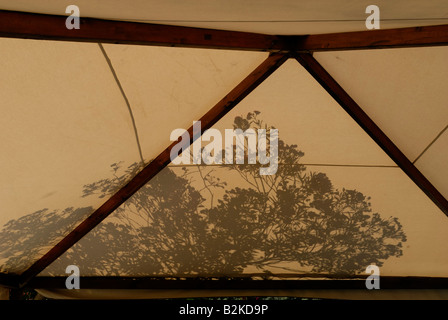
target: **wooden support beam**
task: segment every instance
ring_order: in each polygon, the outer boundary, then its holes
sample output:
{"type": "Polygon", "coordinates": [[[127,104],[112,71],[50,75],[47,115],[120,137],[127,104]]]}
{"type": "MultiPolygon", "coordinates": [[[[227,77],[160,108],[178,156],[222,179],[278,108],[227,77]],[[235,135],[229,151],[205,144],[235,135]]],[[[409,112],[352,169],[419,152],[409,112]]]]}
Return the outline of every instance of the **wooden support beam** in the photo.
{"type": "Polygon", "coordinates": [[[278,52],[295,51],[302,52],[394,48],[448,45],[448,25],[403,28],[326,34],[287,36],[279,36],[263,34],[188,27],[134,22],[106,20],[91,18],[81,18],[81,29],[67,29],[65,25],[66,16],[60,16],[0,10],[0,37],[85,42],[146,45],[158,46],[203,48],[278,52]]]}
{"type": "Polygon", "coordinates": [[[253,33],[217,30],[198,28],[131,22],[105,20],[80,17],[80,29],[67,29],[65,24],[67,17],[63,16],[50,15],[8,11],[0,11],[0,37],[48,40],[75,41],[101,43],[128,44],[177,47],[186,47],[220,49],[228,49],[279,52],[284,46],[283,40],[276,36],[253,33]]]}
{"type": "MultiPolygon", "coordinates": [[[[24,285],[43,270],[96,226],[108,216],[142,187],[171,162],[170,157],[170,150],[179,143],[176,141],[169,146],[152,161],[140,172],[77,227],[21,275],[20,282],[20,286],[24,285]]],[[[277,53],[278,54],[272,54],[253,71],[239,84],[200,119],[201,123],[201,133],[210,128],[234,107],[282,64],[287,60],[289,56],[277,53]]],[[[193,142],[193,125],[188,130],[190,137],[189,145],[193,142]]]]}
{"type": "Polygon", "coordinates": [[[355,32],[309,35],[295,37],[295,43],[290,50],[304,52],[330,51],[345,50],[375,49],[396,48],[417,47],[428,46],[437,46],[448,45],[448,25],[441,25],[437,26],[431,26],[376,30],[370,30],[355,32]]]}
{"type": "Polygon", "coordinates": [[[401,151],[375,123],[348,94],[317,61],[311,54],[305,53],[295,55],[296,59],[346,111],[364,130],[391,158],[414,182],[448,217],[448,202],[444,197],[401,151]]]}

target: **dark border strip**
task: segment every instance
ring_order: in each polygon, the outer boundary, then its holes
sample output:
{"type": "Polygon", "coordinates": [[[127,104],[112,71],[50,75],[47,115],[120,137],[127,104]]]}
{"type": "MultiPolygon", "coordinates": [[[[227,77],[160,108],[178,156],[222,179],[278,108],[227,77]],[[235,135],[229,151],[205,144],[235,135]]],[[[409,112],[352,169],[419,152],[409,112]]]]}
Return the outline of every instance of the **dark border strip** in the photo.
{"type": "Polygon", "coordinates": [[[206,48],[217,49],[227,49],[277,52],[284,47],[283,40],[277,36],[254,33],[218,30],[144,23],[95,19],[96,18],[80,18],[80,29],[67,29],[65,23],[68,16],[61,16],[0,10],[0,37],[48,40],[73,41],[101,43],[148,45],[157,46],[206,48]]]}
{"type": "Polygon", "coordinates": [[[331,76],[318,62],[311,54],[302,54],[295,54],[296,59],[320,84],[364,130],[391,158],[438,207],[448,216],[448,202],[444,197],[399,149],[388,137],[360,107],[338,83],[331,76]]]}
{"type": "MultiPolygon", "coordinates": [[[[366,290],[366,278],[358,279],[337,279],[271,280],[253,280],[245,278],[214,279],[198,278],[193,278],[170,280],[163,278],[137,277],[103,277],[80,277],[80,289],[149,289],[172,290],[234,290],[238,289],[247,290],[255,289],[260,290],[277,289],[281,290],[294,289],[362,289],[366,290]]],[[[448,278],[414,277],[399,277],[381,276],[380,281],[380,289],[448,289],[448,278]]],[[[66,277],[35,277],[24,287],[36,289],[66,289],[65,285],[66,277]]]]}
{"type": "Polygon", "coordinates": [[[412,47],[433,46],[439,46],[448,45],[448,25],[417,27],[377,30],[370,30],[354,32],[312,35],[297,37],[297,42],[296,47],[292,50],[299,51],[305,51],[309,52],[326,51],[348,50],[371,49],[400,48],[412,47]]]}
{"type": "MultiPolygon", "coordinates": [[[[121,189],[116,193],[49,251],[21,275],[20,284],[22,286],[37,275],[102,221],[150,180],[171,162],[170,157],[170,150],[179,143],[176,140],[161,153],[121,189]]],[[[233,108],[281,65],[290,57],[288,55],[280,54],[272,54],[263,62],[230,92],[201,118],[201,132],[203,132],[211,127],[233,108]]],[[[193,130],[193,126],[188,129],[190,136],[188,144],[192,144],[193,130]]]]}
{"type": "Polygon", "coordinates": [[[18,288],[19,286],[19,276],[14,274],[10,274],[0,273],[0,286],[6,287],[9,288],[18,288]]]}

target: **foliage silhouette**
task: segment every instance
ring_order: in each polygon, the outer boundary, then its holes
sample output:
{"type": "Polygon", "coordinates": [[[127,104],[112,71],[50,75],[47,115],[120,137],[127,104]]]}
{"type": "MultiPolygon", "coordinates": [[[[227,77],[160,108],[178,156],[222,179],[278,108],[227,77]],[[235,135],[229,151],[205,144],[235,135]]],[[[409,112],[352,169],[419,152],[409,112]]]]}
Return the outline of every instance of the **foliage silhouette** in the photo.
{"type": "Polygon", "coordinates": [[[74,228],[81,220],[86,218],[93,210],[91,207],[78,208],[76,209],[71,207],[60,211],[56,210],[43,209],[27,215],[15,220],[11,220],[5,224],[0,232],[0,271],[5,273],[12,270],[23,270],[29,267],[30,261],[40,258],[44,254],[54,245],[56,241],[66,235],[65,231],[74,228]]]}
{"type": "MultiPolygon", "coordinates": [[[[236,275],[250,268],[266,274],[277,273],[282,270],[344,274],[364,273],[366,266],[373,263],[380,266],[390,257],[402,256],[402,244],[407,239],[398,218],[385,219],[371,210],[370,198],[355,190],[336,190],[325,173],[307,171],[300,161],[304,154],[295,146],[278,139],[278,152],[281,162],[275,175],[259,175],[260,164],[248,165],[224,165],[220,167],[195,166],[183,167],[179,175],[169,166],[162,171],[103,222],[46,269],[49,274],[63,274],[67,265],[72,264],[80,266],[83,275],[236,275]],[[239,185],[231,188],[220,179],[217,169],[221,175],[224,170],[239,176],[239,185]]],[[[55,212],[45,219],[41,211],[8,223],[0,234],[0,252],[11,257],[4,265],[16,265],[21,257],[42,245],[59,230],[58,224],[78,220],[77,211],[92,210],[90,208],[71,209],[62,214],[55,212]],[[37,223],[40,229],[31,230],[37,223]]],[[[139,167],[136,163],[123,171],[119,163],[112,165],[113,178],[101,180],[84,186],[83,196],[108,197],[138,172],[139,167]]],[[[234,119],[234,128],[267,129],[271,128],[258,118],[260,112],[256,111],[234,119]]],[[[243,152],[247,155],[247,147],[243,152]]]]}

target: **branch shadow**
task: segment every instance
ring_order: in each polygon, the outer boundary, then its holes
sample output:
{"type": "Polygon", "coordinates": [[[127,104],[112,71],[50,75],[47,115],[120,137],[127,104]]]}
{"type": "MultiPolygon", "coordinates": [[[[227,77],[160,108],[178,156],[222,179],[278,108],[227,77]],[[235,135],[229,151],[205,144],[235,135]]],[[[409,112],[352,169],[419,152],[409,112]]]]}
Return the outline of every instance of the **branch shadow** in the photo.
{"type": "MultiPolygon", "coordinates": [[[[180,174],[170,167],[164,169],[105,220],[45,270],[48,275],[63,275],[67,265],[79,265],[82,275],[133,276],[163,275],[167,276],[190,275],[206,276],[235,275],[243,273],[248,268],[270,276],[278,270],[288,270],[350,275],[362,273],[370,263],[381,267],[388,258],[402,256],[402,244],[407,241],[403,228],[396,217],[384,218],[378,213],[372,212],[370,198],[355,190],[335,189],[325,173],[307,171],[300,161],[304,154],[297,147],[278,140],[278,157],[282,160],[275,175],[260,175],[260,164],[248,165],[226,165],[216,168],[207,168],[199,166],[185,167],[180,174]],[[238,186],[230,187],[216,174],[217,170],[240,176],[238,186]],[[222,196],[217,198],[217,190],[221,190],[222,196]],[[202,188],[197,187],[197,180],[203,184],[202,188]]],[[[57,210],[44,209],[7,223],[0,233],[0,257],[2,271],[26,268],[30,256],[37,257],[52,240],[61,236],[58,232],[77,222],[94,209],[88,207],[57,210]]],[[[111,165],[113,178],[100,180],[83,186],[82,197],[98,196],[106,199],[140,170],[137,162],[125,169],[118,163],[111,165]]],[[[244,117],[235,117],[234,128],[271,128],[258,118],[259,112],[255,111],[244,117]]]]}

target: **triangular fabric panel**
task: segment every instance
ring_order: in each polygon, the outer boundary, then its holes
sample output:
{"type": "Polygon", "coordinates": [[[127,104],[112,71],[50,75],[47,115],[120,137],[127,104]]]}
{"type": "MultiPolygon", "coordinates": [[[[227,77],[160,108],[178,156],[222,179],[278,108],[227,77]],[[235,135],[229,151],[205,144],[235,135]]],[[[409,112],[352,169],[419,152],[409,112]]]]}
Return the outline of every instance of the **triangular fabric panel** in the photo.
{"type": "Polygon", "coordinates": [[[194,121],[198,119],[220,100],[267,57],[266,53],[247,52],[204,49],[170,48],[143,46],[129,46],[103,45],[112,63],[125,92],[128,97],[134,116],[144,158],[147,163],[154,158],[170,144],[170,133],[174,128],[187,127],[194,121]]]}
{"type": "MultiPolygon", "coordinates": [[[[225,129],[278,129],[278,157],[266,164],[254,163],[226,164],[182,163],[173,164],[166,168],[89,234],[39,275],[64,275],[66,265],[77,264],[83,276],[209,276],[216,277],[229,276],[290,277],[296,275],[318,274],[344,277],[363,273],[372,263],[380,267],[381,275],[396,276],[447,276],[448,262],[443,244],[448,240],[446,217],[295,60],[289,60],[213,127],[225,137],[225,129]],[[260,169],[271,165],[274,170],[262,176],[260,169]]],[[[107,184],[114,185],[126,173],[127,167],[121,166],[107,184]]],[[[101,191],[104,185],[101,181],[90,184],[93,190],[101,191]]],[[[276,152],[273,139],[269,145],[270,157],[276,152]]],[[[210,143],[203,141],[203,148],[210,143]]]]}
{"type": "Polygon", "coordinates": [[[317,53],[316,58],[323,66],[376,123],[393,141],[398,147],[447,199],[448,196],[448,177],[446,167],[448,160],[448,130],[448,110],[447,106],[448,94],[446,87],[448,76],[447,47],[417,48],[317,53]]]}
{"type": "Polygon", "coordinates": [[[95,181],[103,181],[103,192],[113,193],[123,186],[170,143],[169,132],[179,126],[187,125],[206,112],[266,57],[267,53],[242,53],[230,51],[187,49],[127,46],[102,46],[98,44],[10,39],[0,39],[2,58],[0,66],[2,108],[0,164],[3,168],[0,190],[1,211],[0,218],[0,272],[21,274],[108,199],[89,184],[95,181]],[[127,175],[113,186],[107,186],[106,182],[116,176],[118,168],[128,168],[127,175]]]}

